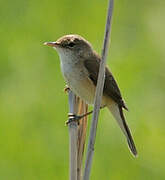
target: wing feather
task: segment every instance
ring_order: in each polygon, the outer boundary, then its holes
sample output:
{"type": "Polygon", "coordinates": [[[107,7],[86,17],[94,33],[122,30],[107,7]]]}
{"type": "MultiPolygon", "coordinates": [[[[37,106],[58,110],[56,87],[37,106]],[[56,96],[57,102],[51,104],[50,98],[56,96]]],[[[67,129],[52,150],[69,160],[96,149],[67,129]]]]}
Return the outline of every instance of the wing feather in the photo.
{"type": "MultiPolygon", "coordinates": [[[[108,69],[106,66],[105,73],[105,82],[103,92],[103,94],[108,96],[114,100],[119,106],[125,108],[127,111],[128,109],[125,104],[122,98],[120,90],[112,74],[108,69]]],[[[100,62],[100,58],[97,57],[99,56],[93,56],[93,58],[87,59],[84,61],[84,65],[86,68],[89,74],[89,77],[92,81],[95,86],[96,86],[97,82],[98,75],[100,62]]]]}

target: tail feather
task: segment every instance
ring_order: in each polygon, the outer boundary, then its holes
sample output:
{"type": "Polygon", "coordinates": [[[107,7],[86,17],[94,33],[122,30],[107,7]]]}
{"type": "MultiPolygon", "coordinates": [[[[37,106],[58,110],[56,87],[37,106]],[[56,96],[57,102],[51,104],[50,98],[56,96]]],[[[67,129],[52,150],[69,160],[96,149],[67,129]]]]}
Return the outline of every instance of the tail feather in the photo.
{"type": "Polygon", "coordinates": [[[120,127],[127,139],[128,145],[130,149],[134,156],[137,156],[137,152],[135,144],[132,137],[131,133],[127,124],[124,116],[122,107],[121,107],[114,103],[113,105],[109,106],[108,107],[111,112],[112,113],[114,117],[117,121],[120,127]]]}

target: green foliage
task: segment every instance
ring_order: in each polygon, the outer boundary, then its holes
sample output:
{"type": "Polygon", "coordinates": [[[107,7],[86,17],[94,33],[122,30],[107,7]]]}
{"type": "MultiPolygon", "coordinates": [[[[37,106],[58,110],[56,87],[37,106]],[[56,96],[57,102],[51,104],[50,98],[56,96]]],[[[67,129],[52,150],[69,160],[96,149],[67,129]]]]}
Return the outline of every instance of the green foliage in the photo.
{"type": "MultiPolygon", "coordinates": [[[[44,1],[35,0],[23,1],[19,0],[13,1],[6,0],[1,4],[0,11],[0,32],[1,36],[0,71],[0,173],[0,179],[5,180],[61,180],[68,179],[68,131],[64,124],[68,113],[67,96],[62,92],[65,84],[60,71],[58,55],[53,49],[43,46],[43,42],[55,40],[63,35],[73,33],[82,35],[91,42],[97,51],[101,53],[107,7],[107,1],[103,1],[99,0],[95,1],[57,0],[44,1]]],[[[94,160],[91,179],[96,180],[104,179],[121,180],[153,180],[157,179],[161,180],[165,179],[164,165],[165,159],[165,144],[164,121],[165,115],[164,111],[165,103],[165,50],[164,21],[165,13],[164,8],[165,2],[160,0],[154,1],[141,0],[137,1],[126,0],[124,1],[115,1],[115,6],[113,18],[111,47],[109,53],[108,63],[117,80],[130,111],[125,113],[129,124],[132,130],[139,154],[138,158],[134,159],[129,152],[125,140],[111,115],[106,110],[102,110],[97,134],[94,160]]]]}

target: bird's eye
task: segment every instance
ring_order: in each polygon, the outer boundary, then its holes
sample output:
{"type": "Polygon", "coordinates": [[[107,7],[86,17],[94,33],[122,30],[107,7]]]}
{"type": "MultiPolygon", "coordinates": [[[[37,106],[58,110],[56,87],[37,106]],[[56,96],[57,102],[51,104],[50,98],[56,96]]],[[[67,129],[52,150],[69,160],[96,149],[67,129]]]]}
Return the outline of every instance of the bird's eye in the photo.
{"type": "Polygon", "coordinates": [[[76,44],[72,42],[71,42],[67,45],[70,47],[72,47],[76,44]]]}

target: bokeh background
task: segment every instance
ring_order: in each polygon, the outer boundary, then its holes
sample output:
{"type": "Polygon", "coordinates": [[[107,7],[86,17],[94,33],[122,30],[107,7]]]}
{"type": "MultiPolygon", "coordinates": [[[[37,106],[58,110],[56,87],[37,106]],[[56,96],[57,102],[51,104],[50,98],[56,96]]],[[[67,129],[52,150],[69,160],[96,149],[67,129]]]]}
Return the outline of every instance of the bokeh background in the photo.
{"type": "MultiPolygon", "coordinates": [[[[0,12],[0,127],[0,180],[63,180],[68,179],[68,129],[63,125],[67,119],[68,105],[67,96],[63,91],[65,84],[60,71],[59,60],[57,53],[50,47],[43,46],[43,42],[55,40],[63,35],[72,33],[82,35],[92,43],[94,48],[100,53],[102,46],[104,31],[107,8],[107,0],[83,0],[79,1],[75,0],[41,0],[14,0],[1,1],[0,12]]],[[[133,158],[128,149],[125,139],[111,115],[106,109],[101,111],[97,135],[91,180],[107,179],[112,180],[156,180],[165,180],[165,56],[165,9],[165,1],[161,0],[141,0],[137,1],[126,0],[124,1],[115,1],[112,30],[111,47],[109,51],[108,63],[121,89],[130,111],[125,113],[129,124],[132,130],[139,154],[139,158],[133,158]]]]}

